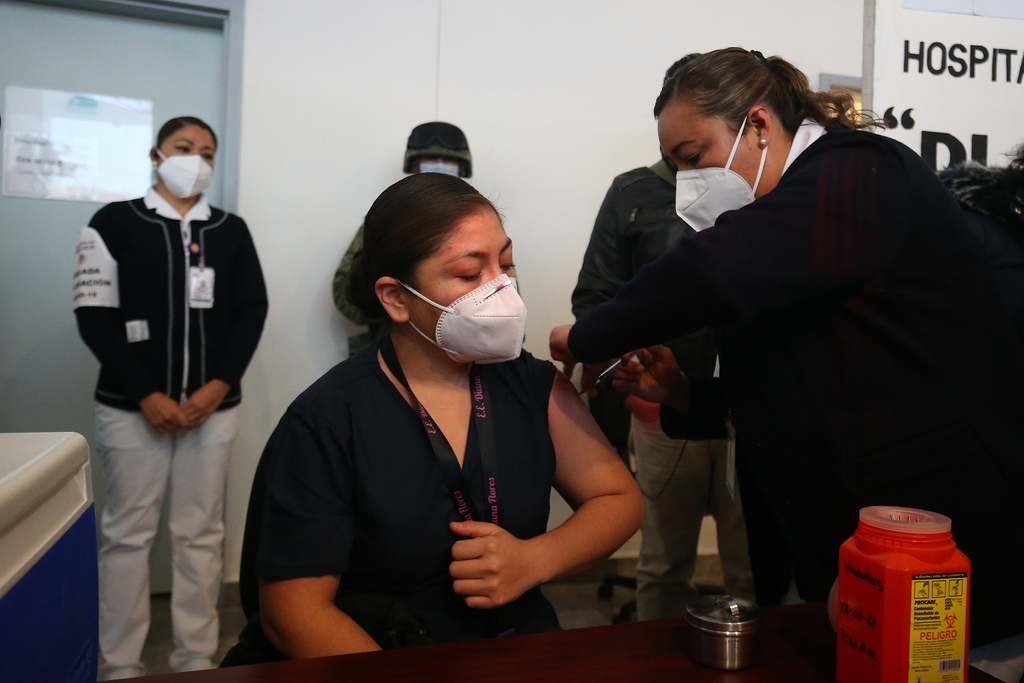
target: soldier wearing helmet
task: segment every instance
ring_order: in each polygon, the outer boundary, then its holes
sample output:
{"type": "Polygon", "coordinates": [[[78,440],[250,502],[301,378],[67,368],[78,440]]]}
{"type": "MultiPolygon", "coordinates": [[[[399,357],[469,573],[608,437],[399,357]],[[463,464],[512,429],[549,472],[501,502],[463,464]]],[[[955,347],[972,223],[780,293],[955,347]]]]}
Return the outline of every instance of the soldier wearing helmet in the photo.
{"type": "MultiPolygon", "coordinates": [[[[444,122],[428,122],[416,126],[409,136],[404,157],[403,171],[408,174],[431,172],[445,173],[468,179],[472,174],[472,158],[466,137],[460,127],[444,122]]],[[[363,226],[359,227],[334,276],[332,288],[335,305],[344,316],[357,325],[366,325],[368,329],[363,333],[349,337],[349,354],[354,354],[384,335],[388,329],[387,320],[369,319],[345,299],[345,291],[353,258],[363,245],[363,226]]]]}

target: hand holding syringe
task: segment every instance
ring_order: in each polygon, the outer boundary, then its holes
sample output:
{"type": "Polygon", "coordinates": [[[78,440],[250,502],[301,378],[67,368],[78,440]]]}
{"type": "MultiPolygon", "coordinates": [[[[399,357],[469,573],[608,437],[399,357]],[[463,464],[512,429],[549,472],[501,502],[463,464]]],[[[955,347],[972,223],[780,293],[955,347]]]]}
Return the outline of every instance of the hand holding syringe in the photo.
{"type": "Polygon", "coordinates": [[[582,394],[598,387],[608,382],[610,382],[615,373],[621,365],[629,360],[634,356],[635,352],[631,352],[614,362],[599,374],[594,381],[592,386],[588,386],[586,371],[584,372],[584,376],[581,381],[582,387],[579,393],[582,394]]]}

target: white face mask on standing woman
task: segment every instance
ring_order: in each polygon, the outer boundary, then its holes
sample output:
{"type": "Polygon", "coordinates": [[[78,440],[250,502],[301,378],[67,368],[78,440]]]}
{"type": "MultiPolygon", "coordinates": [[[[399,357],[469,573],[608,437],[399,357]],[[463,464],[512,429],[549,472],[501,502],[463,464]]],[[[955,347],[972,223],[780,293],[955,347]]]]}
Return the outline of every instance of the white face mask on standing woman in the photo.
{"type": "Polygon", "coordinates": [[[527,310],[517,291],[515,279],[503,274],[497,278],[475,289],[445,306],[436,303],[404,283],[399,283],[409,291],[432,306],[441,310],[433,338],[417,328],[410,320],[413,329],[444,351],[452,359],[458,362],[495,363],[511,360],[519,357],[524,339],[527,310]]]}
{"type": "Polygon", "coordinates": [[[732,149],[725,168],[715,167],[678,171],[676,177],[676,209],[679,216],[698,232],[714,225],[720,215],[727,211],[738,209],[752,202],[763,171],[766,159],[767,145],[762,150],[759,167],[753,188],[737,173],[729,168],[735,156],[747,122],[745,118],[732,149]]]}
{"type": "Polygon", "coordinates": [[[196,196],[206,190],[211,185],[213,169],[200,155],[176,155],[168,157],[157,148],[156,152],[164,160],[157,168],[157,174],[171,193],[180,198],[184,199],[196,196]]]}

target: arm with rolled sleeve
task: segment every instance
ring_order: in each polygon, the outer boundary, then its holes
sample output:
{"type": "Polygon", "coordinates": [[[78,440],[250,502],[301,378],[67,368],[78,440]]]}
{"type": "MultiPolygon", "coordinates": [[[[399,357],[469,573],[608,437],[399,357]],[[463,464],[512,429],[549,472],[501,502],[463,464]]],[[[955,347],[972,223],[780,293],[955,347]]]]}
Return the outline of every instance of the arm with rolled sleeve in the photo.
{"type": "Polygon", "coordinates": [[[256,570],[260,578],[260,604],[263,629],[273,644],[290,659],[364,652],[381,648],[351,617],[337,608],[334,601],[342,572],[348,568],[348,559],[355,536],[355,516],[349,456],[346,452],[347,435],[339,432],[339,420],[293,406],[285,415],[267,446],[267,488],[256,570]]]}
{"type": "Polygon", "coordinates": [[[257,347],[263,328],[268,309],[267,292],[258,256],[250,234],[243,221],[243,242],[236,256],[230,296],[234,318],[225,340],[224,353],[221,361],[213,371],[213,378],[221,380],[233,387],[238,387],[242,377],[257,347]]]}

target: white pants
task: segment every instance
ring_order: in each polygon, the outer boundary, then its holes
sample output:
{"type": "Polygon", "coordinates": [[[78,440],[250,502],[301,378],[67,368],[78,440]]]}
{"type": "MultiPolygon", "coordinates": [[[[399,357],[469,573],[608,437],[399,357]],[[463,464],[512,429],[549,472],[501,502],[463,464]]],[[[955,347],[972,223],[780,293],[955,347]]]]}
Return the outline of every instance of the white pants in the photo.
{"type": "Polygon", "coordinates": [[[731,595],[754,601],[754,591],[745,526],[738,489],[734,500],[726,487],[726,440],[692,441],[671,439],[662,431],[658,422],[643,422],[634,416],[631,424],[630,449],[636,459],[638,485],[643,495],[644,517],[641,526],[642,538],[637,570],[637,597],[638,619],[645,620],[684,616],[686,603],[699,595],[693,581],[699,536],[704,515],[710,514],[716,519],[719,553],[723,566],[725,591],[731,595]]]}
{"type": "Polygon", "coordinates": [[[169,527],[172,544],[172,617],[174,650],[170,657],[171,667],[178,672],[210,667],[218,642],[219,621],[217,607],[223,564],[224,503],[229,455],[238,428],[238,407],[216,412],[200,428],[159,436],[141,413],[99,405],[96,409],[96,441],[106,480],[106,502],[100,521],[102,544],[99,555],[99,642],[105,661],[101,677],[108,679],[145,675],[140,657],[150,624],[149,555],[156,533],[163,499],[170,478],[171,498],[169,527]]]}

